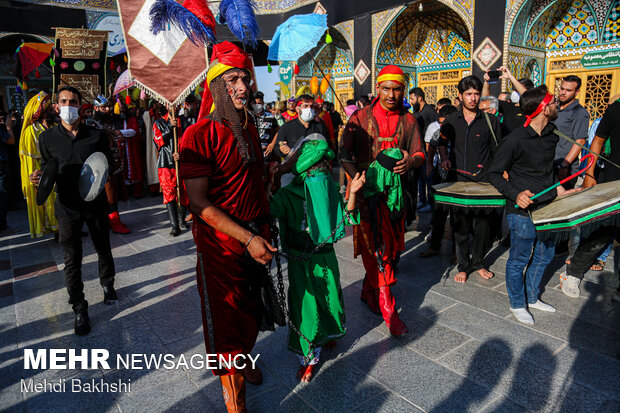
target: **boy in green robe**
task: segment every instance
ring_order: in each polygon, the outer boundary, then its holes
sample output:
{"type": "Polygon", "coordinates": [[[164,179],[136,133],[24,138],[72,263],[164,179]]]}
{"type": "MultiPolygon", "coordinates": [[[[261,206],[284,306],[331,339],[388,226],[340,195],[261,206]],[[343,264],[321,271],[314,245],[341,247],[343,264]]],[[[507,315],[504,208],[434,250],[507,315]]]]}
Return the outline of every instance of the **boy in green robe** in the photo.
{"type": "MultiPolygon", "coordinates": [[[[298,355],[301,365],[296,377],[305,383],[310,381],[317,366],[322,346],[333,347],[335,339],[341,338],[346,332],[343,297],[337,260],[332,244],[345,236],[345,225],[358,225],[359,213],[355,208],[355,194],[365,183],[365,174],[357,174],[351,183],[350,196],[346,206],[331,175],[331,162],[335,155],[324,138],[305,141],[299,150],[299,156],[293,168],[294,180],[275,194],[270,203],[271,214],[279,220],[280,232],[284,251],[292,258],[288,260],[289,297],[289,311],[291,321],[304,337],[300,336],[293,328],[289,329],[288,348],[298,355]],[[314,254],[310,255],[319,245],[323,245],[314,254]]],[[[272,180],[277,168],[270,169],[272,180]]]]}

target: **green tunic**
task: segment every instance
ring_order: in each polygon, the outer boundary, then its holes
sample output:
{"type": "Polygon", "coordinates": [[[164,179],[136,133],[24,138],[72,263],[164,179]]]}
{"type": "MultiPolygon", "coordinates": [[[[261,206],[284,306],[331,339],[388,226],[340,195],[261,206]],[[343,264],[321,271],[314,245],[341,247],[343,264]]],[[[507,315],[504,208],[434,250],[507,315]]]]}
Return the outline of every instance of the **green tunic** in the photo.
{"type": "MultiPolygon", "coordinates": [[[[307,261],[288,261],[289,294],[289,310],[292,323],[317,347],[329,341],[342,337],[346,332],[343,295],[340,284],[340,277],[337,260],[332,243],[327,243],[307,261]]],[[[297,180],[278,191],[272,199],[270,206],[272,214],[279,219],[280,232],[284,250],[292,256],[300,256],[313,250],[318,245],[310,239],[304,185],[297,180]]],[[[299,355],[310,356],[308,343],[289,328],[288,349],[299,355]]],[[[344,213],[346,206],[339,194],[337,202],[326,202],[325,208],[339,208],[344,213]]],[[[357,210],[346,224],[355,225],[360,222],[357,210]]],[[[330,177],[329,182],[331,194],[337,193],[337,186],[330,177]]],[[[320,211],[315,202],[313,210],[315,215],[319,215],[320,211]]],[[[309,218],[317,220],[317,216],[309,218]]]]}

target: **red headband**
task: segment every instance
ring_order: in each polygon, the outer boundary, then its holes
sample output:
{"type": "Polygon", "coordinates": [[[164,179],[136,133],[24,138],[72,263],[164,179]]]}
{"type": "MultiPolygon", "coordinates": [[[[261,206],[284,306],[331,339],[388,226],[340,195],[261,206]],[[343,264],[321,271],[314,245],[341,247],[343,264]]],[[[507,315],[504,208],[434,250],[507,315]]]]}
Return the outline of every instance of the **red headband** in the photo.
{"type": "Polygon", "coordinates": [[[546,96],[545,97],[541,102],[536,109],[531,115],[527,115],[526,120],[524,124],[524,127],[528,127],[532,120],[532,119],[539,115],[548,104],[554,99],[554,95],[551,94],[547,92],[546,96]]]}

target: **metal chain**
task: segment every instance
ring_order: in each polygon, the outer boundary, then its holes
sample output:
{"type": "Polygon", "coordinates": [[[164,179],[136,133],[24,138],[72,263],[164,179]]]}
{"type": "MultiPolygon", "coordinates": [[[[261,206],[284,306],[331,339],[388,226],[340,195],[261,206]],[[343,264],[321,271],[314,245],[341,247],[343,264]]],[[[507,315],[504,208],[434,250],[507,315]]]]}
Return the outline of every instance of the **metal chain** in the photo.
{"type": "MultiPolygon", "coordinates": [[[[346,219],[350,218],[350,212],[346,209],[343,217],[329,237],[327,238],[309,253],[305,253],[298,257],[293,257],[286,253],[279,251],[274,253],[276,263],[277,277],[277,290],[278,302],[280,309],[284,315],[290,328],[300,337],[308,343],[308,355],[314,355],[315,344],[298,329],[291,320],[289,312],[286,303],[286,295],[284,287],[282,268],[280,257],[282,256],[293,261],[306,261],[333,238],[337,232],[344,224],[346,219]]],[[[273,245],[278,250],[279,244],[278,240],[279,234],[279,229],[275,223],[275,219],[272,218],[271,224],[271,232],[273,245]]],[[[307,366],[314,357],[304,356],[304,364],[307,366]]],[[[270,264],[266,264],[267,269],[271,277],[271,268],[270,264]]]]}
{"type": "MultiPolygon", "coordinates": [[[[310,260],[312,256],[316,254],[319,250],[332,240],[333,240],[336,234],[345,223],[345,222],[350,216],[350,212],[346,209],[340,222],[336,226],[330,235],[323,241],[319,244],[311,251],[307,253],[305,252],[301,255],[297,257],[291,255],[283,251],[278,251],[274,252],[274,255],[279,256],[277,255],[284,256],[287,260],[300,262],[310,260]]],[[[331,241],[332,243],[335,241],[331,241]]]]}

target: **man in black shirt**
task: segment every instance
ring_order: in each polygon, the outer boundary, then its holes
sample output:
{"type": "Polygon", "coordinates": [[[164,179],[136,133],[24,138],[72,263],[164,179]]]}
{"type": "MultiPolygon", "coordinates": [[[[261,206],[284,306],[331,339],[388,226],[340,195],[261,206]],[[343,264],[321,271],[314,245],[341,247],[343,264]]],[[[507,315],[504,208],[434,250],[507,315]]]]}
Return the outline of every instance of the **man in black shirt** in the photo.
{"type": "MultiPolygon", "coordinates": [[[[314,104],[314,98],[309,95],[301,95],[297,101],[296,112],[298,116],[280,127],[277,135],[276,154],[288,160],[289,155],[297,149],[296,145],[301,142],[304,138],[314,133],[318,133],[327,139],[329,139],[328,131],[324,123],[317,118],[317,114],[313,108],[314,104]]],[[[287,173],[281,176],[281,185],[284,186],[291,182],[293,177],[291,173],[287,173]]]]}
{"type": "Polygon", "coordinates": [[[314,133],[318,133],[322,135],[327,139],[328,133],[323,122],[316,119],[316,114],[313,108],[314,98],[309,95],[301,95],[298,99],[296,110],[298,117],[284,124],[279,130],[277,140],[277,150],[280,156],[284,157],[288,155],[302,139],[314,133]]]}
{"type": "MultiPolygon", "coordinates": [[[[105,304],[112,304],[118,299],[114,286],[115,268],[110,246],[108,216],[108,206],[105,191],[94,200],[86,203],[78,193],[78,184],[82,165],[93,152],[103,152],[110,163],[111,156],[108,138],[105,134],[80,122],[78,111],[82,100],[80,92],[72,87],[62,87],[58,93],[58,105],[60,110],[61,124],[47,130],[40,135],[39,141],[41,156],[41,165],[43,170],[51,159],[56,158],[58,162],[58,171],[56,181],[57,196],[55,206],[56,216],[58,220],[59,242],[64,251],[66,285],[75,315],[75,334],[84,335],[90,331],[89,319],[87,310],[88,304],[84,297],[81,269],[82,265],[82,253],[81,230],[85,222],[87,226],[97,255],[100,283],[103,288],[105,304]]],[[[31,182],[38,186],[41,172],[36,170],[31,176],[31,182]]]]}
{"type": "MultiPolygon", "coordinates": [[[[501,137],[500,123],[497,119],[479,110],[479,101],[483,83],[475,75],[462,78],[458,85],[459,97],[462,103],[459,110],[447,116],[441,127],[441,136],[439,150],[442,161],[442,168],[449,171],[448,180],[485,182],[494,151],[501,137]],[[450,154],[448,159],[447,148],[450,144],[450,154]],[[465,171],[457,175],[456,170],[465,171]],[[478,172],[475,177],[470,174],[478,172]]],[[[454,281],[464,283],[470,273],[477,271],[482,278],[489,279],[495,276],[484,267],[484,257],[490,245],[491,225],[497,219],[481,210],[472,217],[468,210],[458,209],[452,212],[451,221],[454,237],[459,270],[454,281]],[[473,244],[470,253],[469,236],[473,234],[473,244]]]]}
{"type": "MultiPolygon", "coordinates": [[[[609,225],[598,229],[581,241],[571,260],[566,272],[560,276],[562,291],[567,295],[575,298],[579,296],[579,285],[584,275],[600,254],[619,226],[609,225]]],[[[592,152],[600,154],[605,143],[609,138],[611,151],[607,157],[613,163],[620,165],[620,98],[609,105],[597,129],[595,137],[591,145],[592,152]]],[[[605,166],[602,171],[598,181],[602,183],[620,180],[620,168],[609,162],[605,162],[605,166]]],[[[594,179],[595,160],[592,167],[587,171],[583,186],[585,188],[593,186],[598,182],[594,179]]],[[[620,285],[613,299],[620,302],[620,285]]]]}
{"type": "Polygon", "coordinates": [[[534,321],[526,307],[554,313],[555,308],[539,300],[539,286],[546,267],[554,257],[555,245],[554,241],[537,241],[535,228],[529,214],[534,210],[552,201],[554,197],[570,193],[561,186],[557,186],[557,191],[551,191],[532,201],[530,197],[552,185],[554,181],[553,163],[558,137],[554,132],[557,126],[551,122],[557,118],[558,108],[553,96],[547,92],[546,85],[526,91],[520,98],[520,105],[527,116],[526,127],[520,127],[503,139],[496,152],[489,173],[489,181],[508,199],[506,210],[511,242],[510,254],[506,266],[506,286],[510,301],[510,308],[517,321],[532,325],[534,321]],[[503,178],[504,171],[508,171],[509,181],[503,178]],[[515,209],[515,201],[520,207],[515,209]],[[525,277],[525,285],[523,275],[526,268],[525,277]],[[532,260],[529,266],[530,255],[532,260]]]}

